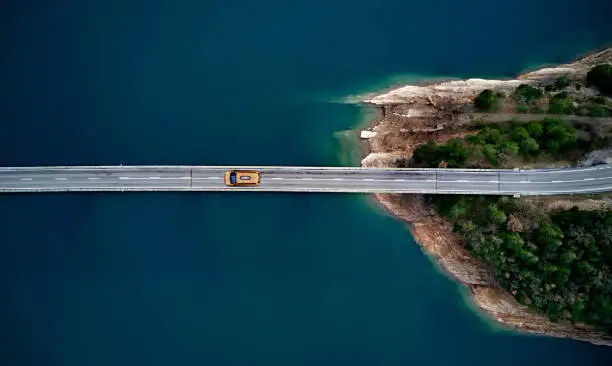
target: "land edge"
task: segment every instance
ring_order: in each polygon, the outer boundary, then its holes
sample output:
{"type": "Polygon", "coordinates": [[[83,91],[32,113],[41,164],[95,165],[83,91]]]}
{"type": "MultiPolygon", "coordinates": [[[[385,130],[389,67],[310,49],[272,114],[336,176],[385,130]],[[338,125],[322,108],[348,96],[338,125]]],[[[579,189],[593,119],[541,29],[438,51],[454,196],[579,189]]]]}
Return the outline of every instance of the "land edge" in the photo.
{"type": "MultiPolygon", "coordinates": [[[[452,231],[452,224],[428,208],[421,195],[373,194],[375,202],[392,216],[406,223],[415,241],[438,268],[468,288],[471,295],[470,300],[486,318],[494,321],[503,328],[531,334],[574,339],[601,345],[612,346],[612,337],[589,326],[567,322],[552,322],[545,316],[534,313],[525,306],[518,303],[511,294],[499,287],[490,274],[484,263],[472,257],[461,244],[461,238],[452,231]]],[[[520,83],[540,85],[549,83],[559,76],[568,75],[574,79],[584,78],[589,68],[598,63],[612,61],[612,47],[600,49],[577,58],[570,64],[535,69],[508,80],[497,80],[469,79],[465,81],[440,81],[396,88],[377,95],[369,94],[362,104],[375,108],[375,117],[362,132],[363,143],[359,144],[364,157],[360,165],[367,166],[390,167],[397,159],[410,157],[416,142],[408,143],[406,148],[398,150],[392,147],[390,152],[384,146],[380,132],[389,132],[392,128],[385,130],[385,124],[397,127],[397,118],[388,120],[388,111],[402,105],[407,106],[409,114],[395,114],[410,119],[412,109],[412,125],[407,131],[403,127],[401,132],[417,134],[444,130],[448,125],[461,120],[453,116],[446,122],[435,102],[445,99],[459,105],[469,104],[476,94],[486,88],[503,89],[507,86],[514,88],[520,83]],[[363,131],[374,132],[364,139],[363,131]]],[[[452,133],[442,139],[430,136],[439,141],[454,137],[452,133]]]]}

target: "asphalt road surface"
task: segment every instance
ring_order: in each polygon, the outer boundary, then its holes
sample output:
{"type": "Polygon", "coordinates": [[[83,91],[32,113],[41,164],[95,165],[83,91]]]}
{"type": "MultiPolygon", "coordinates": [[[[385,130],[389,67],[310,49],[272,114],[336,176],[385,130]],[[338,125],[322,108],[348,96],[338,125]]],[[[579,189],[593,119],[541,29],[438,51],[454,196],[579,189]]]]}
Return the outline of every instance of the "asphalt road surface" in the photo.
{"type": "Polygon", "coordinates": [[[478,170],[456,169],[393,169],[302,167],[243,167],[165,166],[47,167],[14,167],[0,168],[0,192],[59,192],[82,191],[268,191],[291,192],[335,192],[448,194],[535,195],[599,193],[612,190],[612,164],[585,168],[554,170],[478,170]],[[261,185],[252,187],[229,187],[224,184],[223,176],[226,170],[258,170],[261,174],[261,185]]]}

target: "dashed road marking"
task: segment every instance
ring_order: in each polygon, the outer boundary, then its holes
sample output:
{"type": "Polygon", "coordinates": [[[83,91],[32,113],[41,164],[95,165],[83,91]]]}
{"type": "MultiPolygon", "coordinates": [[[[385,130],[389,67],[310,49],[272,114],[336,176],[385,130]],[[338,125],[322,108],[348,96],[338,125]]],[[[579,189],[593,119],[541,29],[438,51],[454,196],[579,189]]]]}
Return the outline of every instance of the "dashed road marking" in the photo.
{"type": "Polygon", "coordinates": [[[19,180],[26,181],[30,181],[33,179],[31,178],[22,178],[19,180]]]}
{"type": "Polygon", "coordinates": [[[55,180],[67,180],[67,178],[60,177],[56,177],[58,178],[55,178],[55,180]]]}

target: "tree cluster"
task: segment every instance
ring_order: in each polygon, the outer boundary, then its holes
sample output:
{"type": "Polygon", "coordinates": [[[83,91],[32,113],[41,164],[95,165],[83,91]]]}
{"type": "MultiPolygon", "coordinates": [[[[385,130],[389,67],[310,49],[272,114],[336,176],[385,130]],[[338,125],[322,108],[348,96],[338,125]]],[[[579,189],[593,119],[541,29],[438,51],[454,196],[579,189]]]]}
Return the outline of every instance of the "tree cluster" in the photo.
{"type": "Polygon", "coordinates": [[[414,151],[411,165],[418,167],[438,167],[443,161],[446,162],[446,167],[451,168],[457,168],[463,166],[470,156],[470,153],[463,139],[456,138],[445,144],[438,144],[432,140],[425,144],[420,146],[414,151]]]}
{"type": "Polygon", "coordinates": [[[412,166],[419,167],[438,167],[441,161],[446,161],[449,168],[464,167],[475,167],[473,162],[482,158],[491,166],[499,166],[513,156],[519,156],[524,159],[536,157],[542,152],[546,152],[554,156],[559,156],[571,152],[577,147],[578,131],[559,119],[546,118],[541,121],[532,121],[527,124],[514,123],[500,124],[483,127],[474,134],[467,136],[463,139],[457,138],[446,144],[438,144],[432,141],[415,149],[412,161],[412,166]]]}
{"type": "Polygon", "coordinates": [[[522,201],[505,198],[454,196],[434,196],[433,200],[439,212],[453,221],[455,230],[463,236],[470,251],[489,265],[499,283],[516,297],[520,302],[547,314],[553,320],[565,319],[597,325],[608,331],[612,331],[612,212],[600,211],[589,212],[576,210],[564,211],[549,217],[540,212],[538,208],[522,201]]]}

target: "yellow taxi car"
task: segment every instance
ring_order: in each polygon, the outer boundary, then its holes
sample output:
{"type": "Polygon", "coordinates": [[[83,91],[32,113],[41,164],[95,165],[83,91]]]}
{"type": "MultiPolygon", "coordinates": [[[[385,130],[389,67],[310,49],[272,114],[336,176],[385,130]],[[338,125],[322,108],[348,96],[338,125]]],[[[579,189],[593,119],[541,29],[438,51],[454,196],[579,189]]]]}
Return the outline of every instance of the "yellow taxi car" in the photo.
{"type": "Polygon", "coordinates": [[[252,186],[260,184],[260,173],[257,171],[230,170],[225,172],[224,178],[225,184],[229,186],[252,186]]]}

